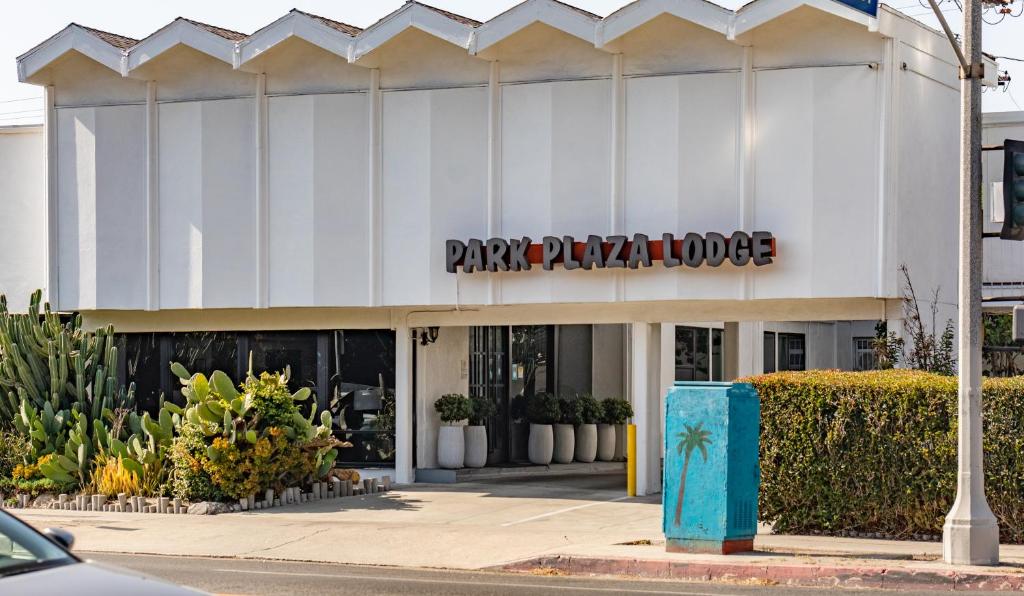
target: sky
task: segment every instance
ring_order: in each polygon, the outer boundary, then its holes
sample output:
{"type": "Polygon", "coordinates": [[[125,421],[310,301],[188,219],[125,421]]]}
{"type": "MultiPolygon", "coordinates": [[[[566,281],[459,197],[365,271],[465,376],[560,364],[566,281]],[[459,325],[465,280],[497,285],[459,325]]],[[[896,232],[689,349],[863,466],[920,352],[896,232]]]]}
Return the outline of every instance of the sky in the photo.
{"type": "MultiPolygon", "coordinates": [[[[15,58],[57,32],[71,22],[140,39],[180,16],[247,33],[257,30],[295,8],[365,28],[403,4],[403,0],[180,0],[158,2],[153,0],[36,0],[32,2],[20,2],[6,10],[7,18],[0,20],[0,125],[40,122],[42,118],[41,88],[17,82],[15,58]]],[[[1024,18],[1007,18],[997,25],[985,25],[983,36],[985,50],[996,55],[1024,58],[1024,18]]],[[[1000,68],[1008,70],[1012,80],[1007,91],[987,90],[984,94],[984,110],[989,111],[1024,110],[1024,61],[1000,60],[1000,68]]],[[[425,0],[430,4],[483,22],[517,4],[521,0],[425,0]]],[[[889,0],[890,5],[934,27],[939,26],[925,0],[889,0]]],[[[568,0],[571,4],[605,17],[631,0],[568,0]]],[[[962,15],[953,0],[943,0],[940,5],[954,31],[961,31],[962,15]]],[[[747,0],[720,0],[725,7],[735,9],[747,0]]],[[[1015,14],[1021,11],[1024,0],[1014,0],[1013,9],[1015,14]]]]}

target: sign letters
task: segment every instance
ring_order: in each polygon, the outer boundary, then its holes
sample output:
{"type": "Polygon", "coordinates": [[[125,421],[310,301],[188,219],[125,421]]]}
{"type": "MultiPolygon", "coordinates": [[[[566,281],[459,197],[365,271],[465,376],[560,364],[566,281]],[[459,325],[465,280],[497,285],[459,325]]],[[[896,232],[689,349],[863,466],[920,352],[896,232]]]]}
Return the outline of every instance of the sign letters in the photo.
{"type": "Polygon", "coordinates": [[[471,239],[467,241],[447,240],[445,245],[446,269],[450,274],[461,270],[467,273],[482,271],[530,271],[533,265],[541,265],[544,270],[552,270],[556,264],[561,264],[565,270],[620,268],[634,269],[652,267],[654,261],[661,261],[666,268],[683,266],[694,268],[704,265],[717,267],[728,261],[735,266],[741,267],[750,264],[761,266],[772,263],[775,252],[775,240],[770,232],[756,231],[750,234],[737,230],[729,237],[713,232],[705,234],[687,233],[680,239],[669,233],[663,234],[661,240],[650,240],[645,234],[634,234],[632,238],[620,235],[605,237],[590,234],[585,241],[577,241],[571,236],[544,236],[539,244],[527,237],[509,239],[493,238],[487,240],[471,239]]]}

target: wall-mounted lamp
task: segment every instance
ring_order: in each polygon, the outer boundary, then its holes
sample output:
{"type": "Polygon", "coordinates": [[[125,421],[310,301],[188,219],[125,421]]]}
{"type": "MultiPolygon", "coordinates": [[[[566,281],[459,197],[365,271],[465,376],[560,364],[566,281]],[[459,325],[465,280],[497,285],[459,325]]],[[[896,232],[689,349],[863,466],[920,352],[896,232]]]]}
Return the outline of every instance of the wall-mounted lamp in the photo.
{"type": "Polygon", "coordinates": [[[420,337],[421,345],[425,346],[436,342],[439,332],[439,327],[435,326],[425,328],[420,331],[420,337]]]}

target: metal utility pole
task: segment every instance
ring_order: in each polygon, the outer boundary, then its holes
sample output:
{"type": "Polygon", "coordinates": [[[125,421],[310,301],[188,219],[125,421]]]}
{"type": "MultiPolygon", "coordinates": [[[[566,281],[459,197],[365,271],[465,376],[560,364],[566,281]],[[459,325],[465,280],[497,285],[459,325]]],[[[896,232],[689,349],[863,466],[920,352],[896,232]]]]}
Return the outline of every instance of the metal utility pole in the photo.
{"type": "Polygon", "coordinates": [[[982,257],[981,88],[984,70],[981,42],[982,32],[982,0],[964,0],[963,51],[959,46],[935,1],[928,0],[958,56],[961,69],[961,141],[959,247],[959,328],[958,459],[957,492],[954,504],[946,518],[943,530],[943,556],[946,564],[996,565],[999,561],[999,534],[996,520],[986,500],[984,486],[981,399],[982,343],[982,257]]]}

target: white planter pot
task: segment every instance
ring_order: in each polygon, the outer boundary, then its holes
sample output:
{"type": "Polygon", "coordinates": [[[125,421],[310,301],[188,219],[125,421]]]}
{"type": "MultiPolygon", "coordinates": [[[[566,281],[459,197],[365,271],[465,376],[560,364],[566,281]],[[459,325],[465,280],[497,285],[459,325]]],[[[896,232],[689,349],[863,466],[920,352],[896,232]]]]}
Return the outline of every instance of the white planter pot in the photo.
{"type": "Polygon", "coordinates": [[[553,461],[556,463],[571,463],[573,459],[575,451],[575,434],[573,425],[569,424],[554,424],[554,444],[553,461]]]}
{"type": "Polygon", "coordinates": [[[462,468],[464,464],[465,448],[464,432],[462,426],[446,426],[440,426],[439,432],[437,457],[438,459],[438,464],[441,468],[452,469],[462,468]]]}
{"type": "Polygon", "coordinates": [[[582,424],[575,429],[575,460],[584,463],[590,463],[594,461],[597,455],[598,439],[597,424],[582,424]]]}
{"type": "Polygon", "coordinates": [[[614,425],[604,424],[597,424],[597,448],[596,459],[600,461],[613,461],[616,449],[616,434],[614,425]]]}
{"type": "Polygon", "coordinates": [[[528,454],[530,462],[537,465],[548,465],[552,462],[554,440],[553,442],[553,430],[551,425],[530,424],[530,429],[528,445],[528,454]]]}
{"type": "Polygon", "coordinates": [[[627,439],[626,424],[619,424],[614,425],[615,439],[615,443],[613,461],[625,461],[627,453],[627,439]]]}
{"type": "Polygon", "coordinates": [[[486,466],[487,454],[487,435],[485,426],[465,426],[465,454],[464,463],[466,467],[473,468],[480,468],[486,466]]]}

